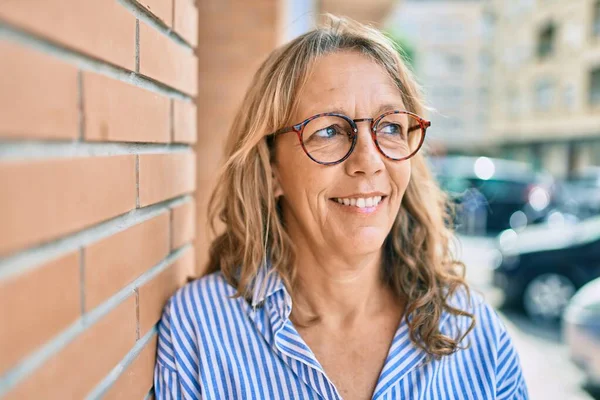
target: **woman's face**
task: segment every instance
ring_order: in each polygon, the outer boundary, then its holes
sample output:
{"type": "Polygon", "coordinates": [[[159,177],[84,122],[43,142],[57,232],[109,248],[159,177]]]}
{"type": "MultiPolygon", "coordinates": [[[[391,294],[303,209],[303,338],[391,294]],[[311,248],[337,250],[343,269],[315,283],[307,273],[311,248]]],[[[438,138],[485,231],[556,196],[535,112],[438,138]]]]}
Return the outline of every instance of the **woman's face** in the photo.
{"type": "MultiPolygon", "coordinates": [[[[312,247],[316,246],[322,251],[334,251],[341,256],[371,253],[379,250],[390,230],[397,215],[411,175],[410,161],[391,161],[379,153],[371,137],[369,122],[357,122],[358,138],[353,153],[343,163],[327,166],[318,164],[311,160],[303,150],[295,133],[288,133],[278,136],[275,145],[274,173],[276,185],[275,196],[282,196],[281,201],[286,228],[294,240],[300,234],[312,247]]],[[[321,57],[315,64],[313,72],[299,96],[299,103],[292,122],[297,123],[316,114],[327,112],[343,113],[353,119],[364,118],[375,118],[383,112],[395,109],[405,110],[400,92],[383,68],[365,56],[354,52],[338,52],[321,57]]]]}

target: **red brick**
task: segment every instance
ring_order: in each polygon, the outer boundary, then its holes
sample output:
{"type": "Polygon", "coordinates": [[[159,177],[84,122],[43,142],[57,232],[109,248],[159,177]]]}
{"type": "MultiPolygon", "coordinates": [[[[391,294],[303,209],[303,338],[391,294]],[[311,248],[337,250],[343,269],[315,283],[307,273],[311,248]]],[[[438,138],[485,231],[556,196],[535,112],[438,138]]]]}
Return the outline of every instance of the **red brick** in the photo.
{"type": "Polygon", "coordinates": [[[135,359],[117,380],[105,395],[104,399],[121,399],[125,400],[134,399],[143,399],[150,390],[153,385],[153,374],[156,356],[157,336],[155,333],[152,338],[145,346],[135,359]]]}
{"type": "Polygon", "coordinates": [[[189,143],[195,143],[197,140],[197,110],[195,104],[176,100],[173,100],[174,104],[174,119],[173,123],[174,135],[173,142],[189,143]]]}
{"type": "Polygon", "coordinates": [[[10,161],[0,162],[0,187],[4,189],[0,201],[0,256],[14,251],[68,234],[121,214],[135,208],[136,191],[135,166],[135,156],[131,155],[118,156],[26,161],[10,161]]]}
{"type": "Polygon", "coordinates": [[[173,12],[173,0],[138,0],[139,3],[145,8],[161,20],[168,26],[172,26],[173,12]]]}
{"type": "Polygon", "coordinates": [[[142,207],[175,197],[195,190],[195,154],[191,152],[177,152],[179,153],[161,154],[143,154],[139,155],[139,196],[140,206],[142,207]]]}
{"type": "Polygon", "coordinates": [[[85,310],[89,311],[131,282],[148,269],[158,263],[169,254],[169,213],[164,213],[158,216],[143,222],[91,245],[84,250],[85,270],[85,310]]]}
{"type": "Polygon", "coordinates": [[[85,126],[85,139],[93,141],[157,142],[166,142],[170,141],[169,126],[169,99],[153,92],[106,77],[92,73],[84,73],[83,82],[85,126]]]}
{"type": "Polygon", "coordinates": [[[79,254],[75,252],[43,264],[25,272],[0,281],[0,312],[1,318],[0,329],[0,375],[25,356],[65,329],[80,316],[80,287],[79,254]]]}
{"type": "Polygon", "coordinates": [[[174,30],[195,48],[197,46],[198,34],[198,10],[195,6],[193,0],[174,0],[174,30]]]}
{"type": "Polygon", "coordinates": [[[195,213],[196,209],[196,204],[194,200],[192,200],[172,208],[171,212],[172,214],[172,225],[171,230],[172,234],[171,239],[171,249],[176,249],[190,242],[195,237],[196,215],[195,213]]]}
{"type": "Polygon", "coordinates": [[[14,138],[59,139],[76,139],[79,134],[78,116],[77,73],[76,68],[47,55],[12,43],[0,40],[0,52],[2,59],[0,66],[0,137],[14,138]]]}
{"type": "Polygon", "coordinates": [[[135,344],[136,315],[135,310],[135,297],[131,296],[99,321],[84,332],[57,354],[52,357],[29,377],[20,383],[7,395],[7,399],[81,399],[101,381],[122,359],[135,344]]]}
{"type": "Polygon", "coordinates": [[[113,0],[84,1],[76,0],[44,0],[43,5],[34,1],[5,1],[0,1],[0,19],[52,41],[128,69],[133,70],[135,62],[135,17],[123,7],[113,0]]]}
{"type": "Polygon", "coordinates": [[[187,278],[192,272],[194,268],[195,258],[194,248],[190,246],[182,256],[151,280],[139,288],[139,318],[140,336],[145,335],[151,327],[157,323],[161,316],[164,306],[169,298],[173,295],[176,290],[185,284],[187,278]]]}
{"type": "Polygon", "coordinates": [[[156,80],[190,95],[195,96],[197,92],[197,60],[191,51],[178,44],[166,36],[149,26],[140,21],[140,43],[139,48],[140,56],[140,73],[156,80]]]}

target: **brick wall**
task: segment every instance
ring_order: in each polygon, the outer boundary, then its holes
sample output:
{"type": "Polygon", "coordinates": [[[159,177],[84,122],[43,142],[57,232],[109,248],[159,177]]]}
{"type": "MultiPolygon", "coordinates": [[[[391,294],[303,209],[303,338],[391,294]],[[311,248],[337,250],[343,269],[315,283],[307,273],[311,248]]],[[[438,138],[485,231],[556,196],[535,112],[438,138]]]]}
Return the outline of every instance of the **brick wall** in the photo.
{"type": "Polygon", "coordinates": [[[43,0],[1,0],[0,5],[0,399],[76,399],[88,397],[143,399],[152,396],[152,380],[156,343],[156,327],[164,302],[190,273],[197,272],[194,239],[196,235],[196,105],[198,60],[196,56],[198,12],[193,0],[43,0]]]}

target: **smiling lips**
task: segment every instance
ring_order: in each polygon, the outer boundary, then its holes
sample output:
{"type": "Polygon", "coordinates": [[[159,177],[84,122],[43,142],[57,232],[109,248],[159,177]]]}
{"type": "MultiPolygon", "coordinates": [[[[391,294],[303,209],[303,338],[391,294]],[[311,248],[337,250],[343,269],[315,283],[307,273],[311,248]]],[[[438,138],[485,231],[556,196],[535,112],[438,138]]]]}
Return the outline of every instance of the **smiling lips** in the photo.
{"type": "Polygon", "coordinates": [[[357,197],[349,198],[333,198],[332,200],[344,205],[356,207],[361,208],[367,208],[376,207],[382,200],[384,196],[375,196],[371,197],[367,197],[363,198],[361,197],[355,198],[357,197]]]}

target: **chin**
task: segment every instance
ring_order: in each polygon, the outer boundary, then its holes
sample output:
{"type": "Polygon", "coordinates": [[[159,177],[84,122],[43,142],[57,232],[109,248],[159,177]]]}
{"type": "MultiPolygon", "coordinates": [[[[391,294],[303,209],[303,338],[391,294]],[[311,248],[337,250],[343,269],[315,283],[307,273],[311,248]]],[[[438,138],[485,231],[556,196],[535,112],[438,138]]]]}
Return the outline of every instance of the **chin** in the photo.
{"type": "Polygon", "coordinates": [[[382,248],[385,241],[387,235],[382,232],[373,232],[366,234],[356,235],[352,237],[347,237],[345,243],[346,251],[353,254],[365,254],[372,253],[378,251],[382,248]]]}

